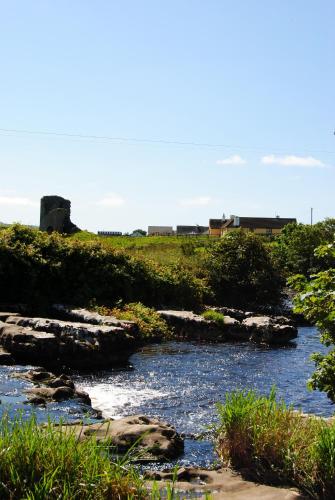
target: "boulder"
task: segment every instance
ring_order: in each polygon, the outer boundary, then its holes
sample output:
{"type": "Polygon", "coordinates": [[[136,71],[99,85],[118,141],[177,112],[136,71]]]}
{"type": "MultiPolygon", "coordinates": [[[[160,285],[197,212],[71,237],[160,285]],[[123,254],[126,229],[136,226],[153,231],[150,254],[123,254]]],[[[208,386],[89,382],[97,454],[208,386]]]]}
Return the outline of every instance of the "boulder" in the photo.
{"type": "Polygon", "coordinates": [[[19,372],[12,375],[14,377],[23,379],[33,383],[36,386],[25,391],[29,396],[28,402],[36,405],[42,404],[44,405],[48,402],[53,401],[61,401],[71,399],[79,399],[86,405],[91,406],[91,401],[87,393],[76,390],[74,383],[67,375],[63,374],[57,376],[43,369],[32,369],[25,372],[19,372]]]}
{"type": "Polygon", "coordinates": [[[92,437],[99,442],[104,442],[116,448],[119,453],[124,453],[134,446],[139,453],[139,459],[172,459],[177,457],[184,451],[184,444],[182,438],[171,425],[156,419],[147,417],[143,415],[127,416],[117,420],[107,420],[102,423],[85,425],[81,425],[61,426],[66,430],[73,431],[81,442],[92,437]]]}
{"type": "Polygon", "coordinates": [[[284,317],[254,316],[243,320],[242,324],[249,333],[251,342],[270,344],[284,344],[296,338],[298,334],[297,328],[292,325],[291,321],[284,317]]]}

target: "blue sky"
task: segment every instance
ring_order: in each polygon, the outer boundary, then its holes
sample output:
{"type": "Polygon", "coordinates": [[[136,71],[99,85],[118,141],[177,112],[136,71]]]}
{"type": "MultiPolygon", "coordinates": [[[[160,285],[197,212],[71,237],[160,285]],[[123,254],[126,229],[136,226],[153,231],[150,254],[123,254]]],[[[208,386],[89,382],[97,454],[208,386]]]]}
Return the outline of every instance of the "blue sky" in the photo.
{"type": "Polygon", "coordinates": [[[1,2],[0,29],[1,72],[0,87],[0,221],[37,224],[39,219],[39,200],[42,195],[56,194],[72,199],[72,219],[82,228],[126,231],[150,225],[207,224],[208,219],[223,215],[297,217],[298,221],[309,222],[310,207],[314,207],[315,220],[335,216],[334,197],[335,173],[335,34],[334,30],[335,4],[332,0],[202,0],[154,1],[12,0],[1,2]],[[123,138],[127,140],[99,139],[15,132],[9,130],[123,138]]]}

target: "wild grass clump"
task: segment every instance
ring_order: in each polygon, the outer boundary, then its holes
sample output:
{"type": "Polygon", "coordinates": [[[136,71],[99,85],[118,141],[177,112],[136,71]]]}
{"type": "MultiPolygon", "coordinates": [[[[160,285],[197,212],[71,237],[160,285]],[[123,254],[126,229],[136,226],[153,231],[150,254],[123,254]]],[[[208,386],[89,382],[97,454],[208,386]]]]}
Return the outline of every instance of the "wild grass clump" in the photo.
{"type": "Polygon", "coordinates": [[[103,306],[99,306],[94,308],[99,314],[116,316],[117,319],[134,321],[137,325],[142,339],[146,341],[158,340],[171,338],[172,333],[171,330],[164,319],[153,309],[145,306],[141,303],[130,303],[119,307],[109,308],[103,306]]]}
{"type": "Polygon", "coordinates": [[[216,430],[217,434],[217,451],[223,463],[243,471],[247,477],[272,484],[295,485],[310,496],[317,499],[333,499],[335,495],[335,423],[330,423],[320,418],[307,416],[295,411],[282,401],[277,401],[274,388],[268,397],[258,395],[255,391],[241,392],[237,391],[227,395],[225,403],[217,405],[220,422],[216,430]]]}
{"type": "Polygon", "coordinates": [[[43,427],[38,425],[33,417],[27,421],[18,418],[11,422],[7,416],[3,416],[0,422],[0,498],[14,500],[18,499],[43,500],[49,499],[94,500],[139,499],[147,497],[142,481],[137,472],[125,460],[116,462],[110,456],[108,446],[91,439],[80,442],[69,426],[66,431],[62,430],[62,426],[55,426],[50,423],[43,427]]]}
{"type": "Polygon", "coordinates": [[[202,313],[202,315],[203,317],[208,320],[213,321],[219,326],[224,328],[225,320],[224,314],[221,313],[217,311],[208,309],[210,310],[207,310],[202,313]]]}

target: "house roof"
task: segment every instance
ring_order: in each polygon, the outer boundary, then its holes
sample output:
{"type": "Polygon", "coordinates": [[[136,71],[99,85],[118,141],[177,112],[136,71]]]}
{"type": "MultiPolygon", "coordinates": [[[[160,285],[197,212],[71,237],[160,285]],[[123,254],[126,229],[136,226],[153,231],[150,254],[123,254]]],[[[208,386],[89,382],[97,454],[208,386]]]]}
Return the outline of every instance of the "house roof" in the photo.
{"type": "Polygon", "coordinates": [[[212,229],[221,229],[222,225],[226,222],[226,220],[218,219],[210,219],[209,222],[209,228],[212,229]]]}
{"type": "MultiPolygon", "coordinates": [[[[277,217],[273,218],[255,217],[239,217],[239,223],[237,227],[247,228],[252,229],[260,228],[269,229],[282,229],[286,225],[290,223],[295,223],[297,222],[295,218],[281,218],[277,217]]],[[[226,228],[234,226],[234,217],[225,222],[222,226],[222,228],[226,228]]]]}
{"type": "Polygon", "coordinates": [[[208,226],[197,226],[199,225],[193,226],[186,226],[178,225],[176,229],[177,229],[177,235],[186,234],[184,235],[191,234],[206,234],[208,231],[208,226]]]}

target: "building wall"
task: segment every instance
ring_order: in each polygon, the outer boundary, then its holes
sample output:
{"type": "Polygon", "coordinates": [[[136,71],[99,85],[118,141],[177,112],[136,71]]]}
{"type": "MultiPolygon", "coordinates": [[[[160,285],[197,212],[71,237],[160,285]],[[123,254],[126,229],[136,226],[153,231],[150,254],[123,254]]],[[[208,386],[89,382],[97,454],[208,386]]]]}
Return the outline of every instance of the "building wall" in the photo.
{"type": "MultiPolygon", "coordinates": [[[[269,231],[265,228],[256,228],[251,231],[255,233],[255,234],[268,235],[273,234],[271,235],[276,235],[281,234],[282,230],[283,229],[271,229],[271,232],[267,232],[269,231]]],[[[221,231],[221,235],[222,235],[229,231],[233,231],[239,229],[239,227],[229,227],[227,228],[223,228],[221,231]]],[[[245,228],[243,229],[248,230],[250,230],[251,229],[245,228]]]]}
{"type": "Polygon", "coordinates": [[[221,230],[219,227],[218,229],[214,228],[210,228],[209,231],[209,235],[212,236],[221,236],[221,230]]]}

